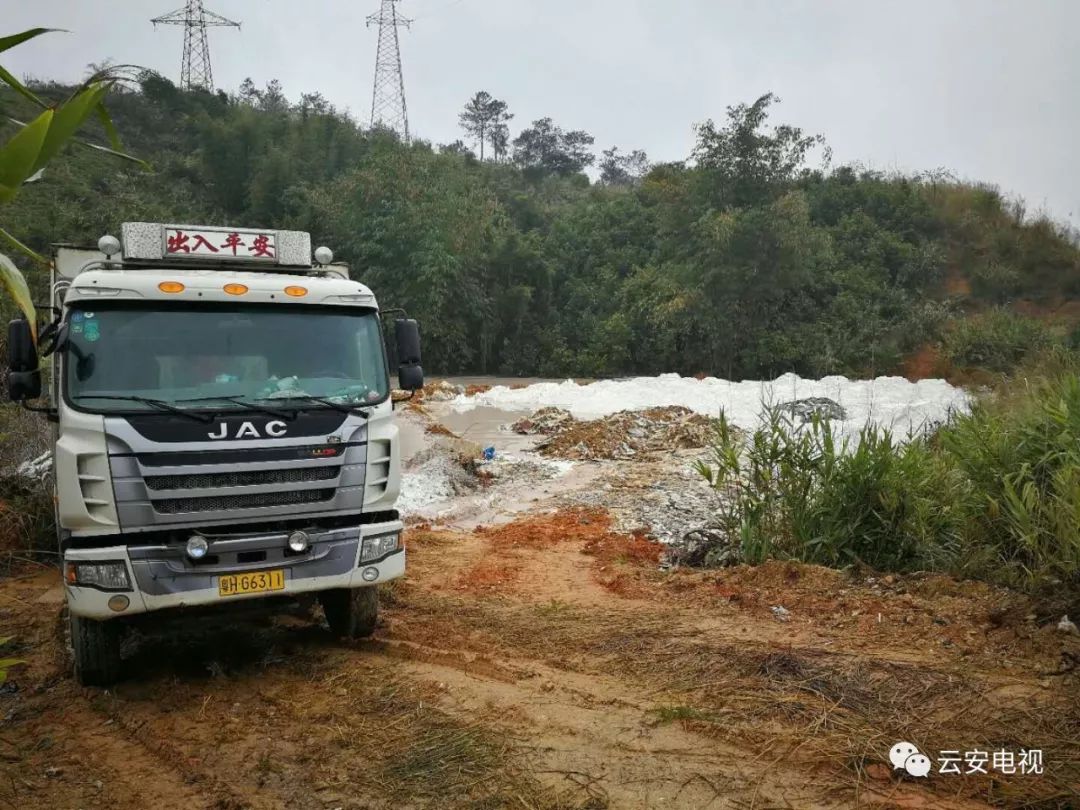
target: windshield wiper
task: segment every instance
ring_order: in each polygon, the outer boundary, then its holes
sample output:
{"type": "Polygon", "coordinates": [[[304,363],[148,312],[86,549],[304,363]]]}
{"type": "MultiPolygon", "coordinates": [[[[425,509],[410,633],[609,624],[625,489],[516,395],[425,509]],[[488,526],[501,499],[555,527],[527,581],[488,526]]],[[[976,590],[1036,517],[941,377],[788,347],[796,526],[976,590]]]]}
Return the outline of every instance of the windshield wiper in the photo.
{"type": "Polygon", "coordinates": [[[277,397],[272,400],[298,400],[318,403],[343,413],[357,415],[366,419],[370,416],[366,410],[358,410],[359,406],[350,405],[343,403],[338,403],[328,399],[305,394],[298,394],[285,397],[277,397]]]}
{"type": "Polygon", "coordinates": [[[249,410],[258,412],[281,419],[292,421],[297,418],[297,411],[283,411],[259,405],[230,396],[211,396],[209,397],[177,400],[177,402],[193,403],[215,401],[222,401],[231,403],[245,408],[249,410]]]}
{"type": "Polygon", "coordinates": [[[131,395],[79,395],[72,398],[77,400],[94,399],[136,402],[157,408],[161,411],[174,413],[205,424],[212,423],[216,417],[212,414],[197,414],[186,409],[177,407],[162,400],[131,395]]]}

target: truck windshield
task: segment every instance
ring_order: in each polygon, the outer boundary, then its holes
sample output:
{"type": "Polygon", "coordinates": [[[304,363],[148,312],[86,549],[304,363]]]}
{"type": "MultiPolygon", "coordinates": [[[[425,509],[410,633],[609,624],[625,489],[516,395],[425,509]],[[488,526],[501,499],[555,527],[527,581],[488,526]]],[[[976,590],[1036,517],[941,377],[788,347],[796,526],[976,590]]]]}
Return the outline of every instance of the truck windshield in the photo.
{"type": "Polygon", "coordinates": [[[318,408],[382,402],[389,392],[379,316],[374,311],[342,307],[233,305],[170,306],[96,302],[71,311],[68,322],[69,346],[65,358],[66,397],[78,408],[100,412],[162,411],[161,403],[186,409],[228,412],[257,406],[318,408]],[[156,400],[156,405],[139,399],[156,400]]]}

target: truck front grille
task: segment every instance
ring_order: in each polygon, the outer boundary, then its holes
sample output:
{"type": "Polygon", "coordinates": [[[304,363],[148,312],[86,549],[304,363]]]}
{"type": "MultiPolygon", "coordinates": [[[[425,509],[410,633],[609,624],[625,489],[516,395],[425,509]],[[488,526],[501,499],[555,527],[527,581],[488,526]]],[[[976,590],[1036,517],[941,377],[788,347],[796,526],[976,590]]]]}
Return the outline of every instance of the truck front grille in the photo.
{"type": "Polygon", "coordinates": [[[144,478],[145,485],[152,490],[201,489],[292,483],[300,483],[331,480],[337,478],[341,467],[317,467],[306,469],[293,469],[239,472],[148,476],[144,478]]]}
{"type": "Polygon", "coordinates": [[[202,497],[192,497],[157,500],[153,501],[153,508],[160,514],[173,514],[222,510],[233,510],[315,503],[332,500],[335,494],[335,489],[300,490],[288,492],[202,497]]]}

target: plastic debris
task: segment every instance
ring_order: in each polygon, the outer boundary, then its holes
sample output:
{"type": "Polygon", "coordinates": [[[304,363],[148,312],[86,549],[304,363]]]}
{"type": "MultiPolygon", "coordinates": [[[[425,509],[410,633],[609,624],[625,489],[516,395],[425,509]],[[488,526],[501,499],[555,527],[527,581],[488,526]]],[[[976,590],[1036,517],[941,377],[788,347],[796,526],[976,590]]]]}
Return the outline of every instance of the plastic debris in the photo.
{"type": "Polygon", "coordinates": [[[716,420],[697,414],[682,406],[666,406],[637,411],[624,411],[593,420],[577,420],[566,411],[556,408],[543,408],[528,418],[517,422],[511,427],[516,433],[539,434],[549,437],[537,444],[538,451],[545,456],[579,460],[639,459],[643,453],[707,447],[715,438],[716,420]]]}

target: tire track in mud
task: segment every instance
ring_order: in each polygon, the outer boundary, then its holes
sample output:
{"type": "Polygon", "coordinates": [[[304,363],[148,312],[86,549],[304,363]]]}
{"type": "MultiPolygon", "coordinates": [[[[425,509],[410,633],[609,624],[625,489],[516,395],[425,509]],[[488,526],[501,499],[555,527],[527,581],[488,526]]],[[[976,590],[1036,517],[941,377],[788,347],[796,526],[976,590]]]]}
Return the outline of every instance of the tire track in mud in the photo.
{"type": "MultiPolygon", "coordinates": [[[[600,532],[577,519],[546,532],[466,533],[410,532],[410,577],[385,590],[384,615],[374,640],[340,645],[319,628],[285,619],[246,629],[218,627],[206,634],[144,642],[136,657],[141,673],[109,693],[79,689],[65,679],[66,654],[52,614],[35,612],[32,596],[19,595],[18,634],[38,640],[25,690],[28,713],[0,732],[28,750],[45,736],[57,739],[56,753],[34,751],[23,763],[40,773],[61,754],[64,777],[27,779],[36,793],[30,804],[6,799],[20,809],[106,804],[118,810],[156,806],[232,810],[430,807],[624,808],[671,807],[985,807],[980,802],[945,795],[945,789],[897,781],[868,782],[863,767],[876,761],[879,735],[892,733],[890,712],[906,692],[931,698],[1002,683],[996,670],[940,649],[928,655],[898,638],[882,649],[863,649],[839,630],[779,623],[761,605],[692,600],[715,589],[703,574],[701,591],[664,590],[654,569],[633,557],[635,547],[588,546],[574,531],[600,532]],[[490,560],[513,560],[514,579],[482,593],[469,591],[462,574],[490,560]],[[860,747],[830,749],[839,728],[860,739],[860,747]]],[[[1023,703],[1041,690],[1029,682],[1008,700],[1023,703]]],[[[996,734],[1009,728],[1011,714],[985,727],[996,734]]],[[[1007,711],[1006,698],[996,695],[992,711],[1007,711]]],[[[957,793],[973,796],[972,786],[957,784],[957,793]]],[[[804,590],[816,588],[810,571],[804,590]]]]}
{"type": "Polygon", "coordinates": [[[688,807],[703,807],[716,800],[721,783],[727,790],[745,789],[752,779],[748,774],[731,775],[731,764],[744,758],[746,752],[702,738],[675,725],[660,724],[646,706],[621,696],[634,693],[633,685],[610,677],[557,670],[533,660],[484,659],[481,668],[473,656],[402,640],[387,642],[386,650],[403,662],[408,677],[432,684],[438,706],[453,714],[482,719],[485,723],[502,727],[536,758],[531,772],[566,800],[584,804],[593,799],[615,807],[644,808],[681,801],[688,807]]]}
{"type": "MultiPolygon", "coordinates": [[[[251,803],[252,793],[233,786],[230,782],[218,777],[212,770],[203,766],[205,754],[187,749],[155,729],[152,719],[125,714],[124,709],[111,711],[99,702],[95,707],[100,715],[115,723],[124,733],[126,740],[143,751],[156,765],[151,782],[156,784],[162,771],[171,772],[186,787],[196,790],[197,794],[205,798],[204,806],[218,810],[237,810],[249,807],[284,807],[280,802],[265,803],[265,795],[256,803],[251,803]]],[[[161,806],[169,806],[159,796],[155,799],[162,802],[161,806]]]]}
{"type": "MultiPolygon", "coordinates": [[[[613,807],[645,807],[661,799],[672,806],[785,806],[804,807],[859,806],[969,808],[988,806],[975,798],[987,790],[972,781],[927,787],[864,768],[878,762],[891,734],[912,726],[936,737],[950,731],[936,722],[936,712],[947,708],[959,734],[1023,741],[1052,730],[1061,697],[1032,685],[1020,691],[1022,699],[986,701],[1018,675],[997,670],[990,655],[975,661],[951,649],[913,648],[911,632],[878,649],[829,626],[800,628],[780,622],[752,606],[725,609],[711,600],[694,610],[685,600],[652,589],[652,601],[606,591],[605,560],[583,558],[581,543],[511,544],[471,534],[457,536],[474,561],[501,555],[515,559],[516,580],[496,592],[464,593],[461,586],[437,589],[404,585],[388,636],[411,658],[410,676],[436,683],[447,711],[484,717],[528,741],[540,756],[536,774],[573,774],[609,798],[613,807]],[[1048,718],[1044,724],[1025,702],[1033,695],[1048,718]],[[972,694],[986,705],[958,716],[958,707],[972,706],[972,694]],[[649,743],[668,734],[679,741],[669,746],[649,743]],[[484,673],[495,664],[498,678],[484,673]],[[471,664],[480,655],[485,668],[471,664]]],[[[880,598],[873,593],[834,586],[848,600],[880,598]]],[[[422,569],[434,564],[420,543],[414,556],[422,569]]],[[[905,608],[915,611],[940,610],[941,602],[905,608]]],[[[1054,796],[1055,786],[1049,784],[1030,795],[1054,796]]],[[[812,580],[802,589],[821,599],[812,580]]],[[[962,610],[984,610],[973,599],[962,610]]],[[[1055,777],[1064,786],[1064,770],[1055,777]]]]}

